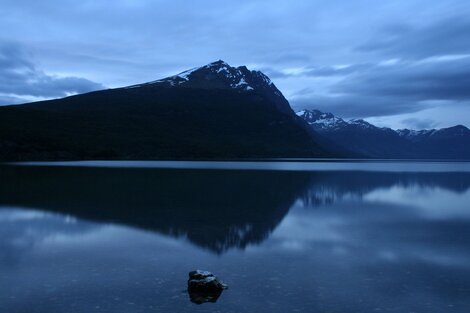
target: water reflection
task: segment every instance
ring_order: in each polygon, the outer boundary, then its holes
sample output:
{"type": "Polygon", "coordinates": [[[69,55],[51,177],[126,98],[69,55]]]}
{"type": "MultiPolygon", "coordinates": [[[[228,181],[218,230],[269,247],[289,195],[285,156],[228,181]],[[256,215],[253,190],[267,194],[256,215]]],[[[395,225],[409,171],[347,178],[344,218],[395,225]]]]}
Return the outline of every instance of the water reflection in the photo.
{"type": "MultiPolygon", "coordinates": [[[[74,168],[3,166],[0,170],[0,206],[31,208],[60,213],[68,217],[76,217],[91,221],[123,224],[177,237],[186,237],[190,242],[220,254],[231,248],[244,248],[250,244],[257,244],[265,240],[282,220],[296,201],[301,200],[304,206],[313,208],[325,204],[332,205],[340,199],[351,198],[378,200],[406,204],[411,201],[404,197],[413,197],[414,204],[420,199],[424,201],[425,211],[429,214],[448,214],[459,210],[463,214],[470,214],[468,210],[456,208],[457,203],[451,203],[440,193],[435,201],[428,201],[437,189],[447,190],[449,196],[465,193],[470,187],[470,173],[465,172],[437,173],[397,173],[344,171],[340,172],[229,171],[134,169],[129,168],[74,168]],[[441,211],[441,205],[449,207],[441,211]]],[[[23,213],[22,216],[41,213],[23,213]]]]}
{"type": "Polygon", "coordinates": [[[186,237],[195,244],[220,254],[232,247],[243,248],[247,245],[262,242],[282,219],[296,199],[301,195],[308,186],[310,175],[303,173],[275,172],[252,172],[181,170],[109,169],[95,168],[82,168],[5,167],[0,169],[2,178],[0,185],[0,205],[27,207],[56,212],[94,221],[119,223],[159,232],[169,235],[186,237]]]}
{"type": "Polygon", "coordinates": [[[0,170],[0,297],[0,304],[9,312],[81,312],[88,311],[115,312],[204,312],[218,310],[224,312],[372,312],[382,311],[411,312],[469,312],[470,287],[470,172],[435,172],[431,173],[343,171],[304,172],[134,169],[104,168],[73,168],[2,166],[0,170]],[[188,271],[198,267],[214,271],[232,287],[215,304],[191,305],[184,290],[188,271]]]}

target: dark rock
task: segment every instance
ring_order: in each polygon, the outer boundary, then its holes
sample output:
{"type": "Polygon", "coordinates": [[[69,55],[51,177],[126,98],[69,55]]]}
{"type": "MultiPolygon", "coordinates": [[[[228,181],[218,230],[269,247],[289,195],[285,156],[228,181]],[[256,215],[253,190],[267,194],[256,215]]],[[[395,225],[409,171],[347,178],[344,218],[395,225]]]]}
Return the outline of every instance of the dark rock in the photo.
{"type": "Polygon", "coordinates": [[[201,304],[207,302],[216,302],[220,296],[223,290],[228,288],[227,285],[219,281],[215,275],[207,271],[197,270],[189,272],[188,289],[188,293],[192,302],[197,304],[201,304]]]}

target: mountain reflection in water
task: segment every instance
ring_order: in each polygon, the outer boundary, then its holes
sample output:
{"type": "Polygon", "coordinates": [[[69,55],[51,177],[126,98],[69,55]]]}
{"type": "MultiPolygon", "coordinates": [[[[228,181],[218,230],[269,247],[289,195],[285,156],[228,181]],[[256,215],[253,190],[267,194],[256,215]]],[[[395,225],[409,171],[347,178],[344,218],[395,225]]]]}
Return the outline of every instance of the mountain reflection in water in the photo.
{"type": "Polygon", "coordinates": [[[346,196],[360,197],[376,189],[398,187],[440,188],[461,194],[470,188],[470,173],[410,173],[352,172],[288,172],[280,171],[174,170],[111,168],[26,167],[0,166],[0,206],[33,208],[58,213],[92,221],[123,224],[177,237],[184,236],[192,243],[220,254],[231,248],[244,248],[249,244],[257,244],[267,238],[289,211],[295,201],[300,200],[307,206],[313,207],[333,202],[346,196]]]}
{"type": "Polygon", "coordinates": [[[228,170],[65,167],[46,166],[38,167],[2,165],[0,175],[0,304],[9,312],[80,312],[96,310],[104,312],[207,312],[216,309],[223,312],[374,312],[381,311],[412,312],[469,312],[470,268],[470,172],[311,171],[250,171],[228,170]],[[215,304],[193,306],[184,292],[188,271],[199,267],[213,271],[231,286],[215,304]]]}

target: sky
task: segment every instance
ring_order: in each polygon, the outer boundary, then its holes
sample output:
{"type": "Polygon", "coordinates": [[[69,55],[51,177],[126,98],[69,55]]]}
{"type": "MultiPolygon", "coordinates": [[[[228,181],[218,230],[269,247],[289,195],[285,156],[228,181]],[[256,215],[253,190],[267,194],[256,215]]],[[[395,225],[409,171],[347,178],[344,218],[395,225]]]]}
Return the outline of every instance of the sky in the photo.
{"type": "Polygon", "coordinates": [[[294,1],[262,0],[215,1],[211,0],[188,1],[184,0],[80,0],[0,0],[0,105],[11,104],[54,98],[106,88],[112,88],[155,80],[221,59],[233,66],[245,65],[268,75],[289,101],[294,110],[317,109],[346,118],[362,118],[379,126],[414,129],[447,127],[459,124],[470,126],[470,1],[466,0],[392,0],[388,1],[366,0],[298,0],[294,1]]]}

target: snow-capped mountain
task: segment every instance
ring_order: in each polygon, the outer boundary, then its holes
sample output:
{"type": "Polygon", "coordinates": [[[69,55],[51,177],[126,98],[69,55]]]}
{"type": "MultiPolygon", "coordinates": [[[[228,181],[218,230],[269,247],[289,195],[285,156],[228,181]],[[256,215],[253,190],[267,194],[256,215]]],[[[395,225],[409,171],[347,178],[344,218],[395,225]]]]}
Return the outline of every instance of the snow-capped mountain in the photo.
{"type": "Polygon", "coordinates": [[[333,156],[317,142],[312,130],[291,109],[288,102],[267,76],[258,71],[252,71],[243,66],[232,67],[221,60],[165,78],[127,87],[103,90],[54,100],[0,108],[0,160],[16,161],[21,160],[108,159],[227,159],[250,158],[321,157],[333,156]]]}
{"type": "Polygon", "coordinates": [[[262,71],[250,70],[245,66],[233,67],[222,60],[219,60],[203,66],[194,68],[169,77],[142,84],[126,87],[132,89],[142,87],[147,87],[186,88],[211,89],[232,90],[243,93],[260,93],[270,98],[277,108],[286,112],[293,113],[287,101],[271,80],[262,71]]]}
{"type": "Polygon", "coordinates": [[[399,136],[404,138],[413,142],[416,142],[433,135],[435,133],[439,131],[435,129],[416,130],[410,129],[397,129],[396,132],[399,136]]]}
{"type": "Polygon", "coordinates": [[[338,129],[346,126],[347,122],[340,118],[335,116],[330,113],[324,113],[318,110],[304,110],[296,112],[297,116],[301,117],[303,119],[310,125],[321,130],[338,129]]]}
{"type": "Polygon", "coordinates": [[[443,139],[464,138],[470,136],[470,130],[466,127],[462,125],[458,125],[452,127],[440,129],[419,130],[401,129],[395,130],[399,135],[412,141],[417,142],[428,139],[436,139],[440,138],[443,139]]]}
{"type": "Polygon", "coordinates": [[[383,127],[379,127],[360,119],[345,120],[330,113],[325,113],[318,110],[303,110],[295,113],[300,117],[306,121],[313,129],[329,140],[349,151],[355,152],[365,157],[386,158],[438,158],[461,159],[470,159],[470,130],[464,126],[460,125],[448,128],[425,130],[416,130],[404,129],[394,130],[390,128],[383,127]]]}
{"type": "Polygon", "coordinates": [[[435,129],[425,130],[401,129],[397,129],[396,131],[400,136],[410,138],[412,137],[425,136],[431,135],[438,130],[435,129]]]}
{"type": "MultiPolygon", "coordinates": [[[[134,85],[127,88],[134,88],[152,84],[187,87],[199,87],[227,89],[235,89],[243,91],[251,91],[256,88],[260,89],[275,87],[271,80],[264,74],[260,71],[248,70],[246,66],[232,67],[221,59],[201,67],[197,67],[189,70],[184,71],[176,75],[139,85],[134,85]]],[[[275,93],[281,96],[280,92],[276,88],[275,93]]]]}
{"type": "Polygon", "coordinates": [[[356,126],[368,129],[376,127],[364,120],[360,119],[355,119],[345,120],[339,117],[334,116],[332,113],[325,113],[318,110],[302,110],[295,113],[305,121],[317,130],[322,131],[326,131],[337,130],[349,126],[356,126]]]}

